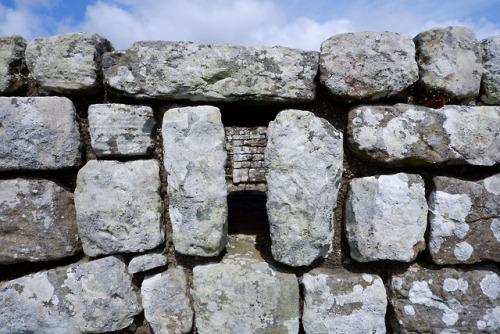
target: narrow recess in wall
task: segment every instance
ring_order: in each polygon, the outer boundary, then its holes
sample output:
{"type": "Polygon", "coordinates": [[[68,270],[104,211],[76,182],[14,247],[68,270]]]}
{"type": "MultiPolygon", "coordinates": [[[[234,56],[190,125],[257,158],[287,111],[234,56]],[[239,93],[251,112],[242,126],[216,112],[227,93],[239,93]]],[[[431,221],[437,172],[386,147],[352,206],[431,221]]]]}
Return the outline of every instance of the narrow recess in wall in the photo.
{"type": "Polygon", "coordinates": [[[267,197],[265,192],[260,191],[244,190],[232,192],[228,196],[228,234],[235,234],[260,235],[268,235],[269,231],[269,228],[266,209],[266,203],[267,197]]]}

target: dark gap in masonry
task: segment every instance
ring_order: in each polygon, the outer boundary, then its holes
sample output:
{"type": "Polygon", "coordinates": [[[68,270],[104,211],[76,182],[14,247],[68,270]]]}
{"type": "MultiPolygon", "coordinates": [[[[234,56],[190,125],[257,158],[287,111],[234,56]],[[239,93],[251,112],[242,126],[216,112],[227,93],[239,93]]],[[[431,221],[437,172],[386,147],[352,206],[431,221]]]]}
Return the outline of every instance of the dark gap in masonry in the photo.
{"type": "Polygon", "coordinates": [[[269,232],[269,226],[266,209],[266,203],[267,197],[264,191],[243,190],[230,193],[227,198],[228,202],[228,234],[235,234],[260,235],[267,235],[269,232]]]}

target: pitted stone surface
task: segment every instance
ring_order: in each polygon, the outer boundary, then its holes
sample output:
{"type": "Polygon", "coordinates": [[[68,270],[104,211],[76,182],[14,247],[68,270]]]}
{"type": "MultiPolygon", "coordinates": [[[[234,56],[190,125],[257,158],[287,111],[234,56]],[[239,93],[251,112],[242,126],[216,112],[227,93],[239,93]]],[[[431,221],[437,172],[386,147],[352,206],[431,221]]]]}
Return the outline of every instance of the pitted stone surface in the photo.
{"type": "Polygon", "coordinates": [[[418,68],[415,58],[415,46],[410,35],[389,32],[357,32],[336,35],[322,43],[320,57],[320,81],[336,99],[347,102],[364,101],[375,101],[400,94],[418,80],[418,68]]]}
{"type": "Polygon", "coordinates": [[[303,275],[300,281],[303,287],[304,303],[302,322],[306,333],[386,333],[385,318],[387,303],[386,291],[382,280],[378,275],[352,273],[343,269],[330,269],[320,268],[303,275]]]}
{"type": "Polygon", "coordinates": [[[101,69],[100,64],[103,53],[114,50],[112,44],[106,39],[94,33],[72,33],[35,39],[29,43],[26,49],[26,63],[31,73],[37,82],[44,90],[67,94],[76,93],[80,94],[85,93],[93,93],[102,88],[101,78],[101,69]]]}
{"type": "Polygon", "coordinates": [[[389,301],[394,311],[391,317],[391,323],[395,333],[497,333],[500,329],[500,279],[498,269],[491,265],[487,266],[445,267],[438,268],[432,267],[427,268],[414,264],[405,271],[392,276],[389,288],[389,301]]]}
{"type": "Polygon", "coordinates": [[[482,102],[492,105],[500,105],[500,34],[491,38],[485,39],[481,42],[482,50],[483,73],[482,78],[481,94],[480,98],[482,102]]]}
{"type": "Polygon", "coordinates": [[[152,328],[155,334],[173,334],[190,333],[192,328],[194,315],[188,290],[188,285],[186,276],[182,268],[174,268],[162,273],[151,276],[146,276],[142,284],[141,289],[142,304],[144,308],[145,317],[152,328]]]}
{"type": "Polygon", "coordinates": [[[481,82],[482,69],[481,48],[473,31],[463,27],[448,27],[444,28],[435,28],[420,33],[413,39],[416,46],[420,78],[419,85],[425,95],[434,94],[443,95],[452,102],[456,102],[473,100],[478,96],[481,82]]]}
{"type": "Polygon", "coordinates": [[[104,83],[118,94],[140,98],[179,99],[186,99],[194,101],[225,101],[280,102],[288,103],[312,101],[315,96],[315,78],[318,67],[318,53],[298,50],[275,46],[254,46],[248,47],[228,45],[202,45],[186,42],[143,41],[134,43],[130,49],[105,54],[103,61],[104,83]]]}
{"type": "Polygon", "coordinates": [[[227,191],[224,166],[226,162],[226,158],[224,130],[219,109],[211,106],[196,107],[174,108],[165,112],[162,127],[165,169],[168,183],[167,191],[169,198],[169,211],[173,232],[173,240],[176,251],[182,254],[200,256],[217,256],[225,247],[227,236],[227,191]]]}
{"type": "Polygon", "coordinates": [[[88,111],[89,129],[91,140],[91,145],[97,156],[102,157],[113,156],[117,157],[124,156],[136,156],[149,154],[153,148],[152,132],[155,122],[154,116],[152,108],[145,106],[136,106],[120,104],[99,104],[90,106],[88,111]]]}
{"type": "Polygon", "coordinates": [[[128,268],[129,273],[132,274],[139,272],[143,272],[146,271],[167,265],[168,261],[166,256],[159,252],[155,252],[147,254],[139,255],[133,258],[130,262],[128,268]]]}
{"type": "Polygon", "coordinates": [[[77,123],[75,107],[69,99],[61,97],[0,97],[0,171],[13,170],[51,170],[77,166],[81,161],[79,128],[77,123]]]}
{"type": "Polygon", "coordinates": [[[350,182],[346,205],[346,229],[351,257],[360,262],[364,262],[389,259],[397,261],[408,262],[415,260],[418,252],[425,249],[424,235],[427,224],[427,213],[428,209],[425,197],[424,180],[418,175],[401,173],[393,175],[384,175],[377,177],[372,176],[354,179],[350,182]]]}
{"type": "Polygon", "coordinates": [[[82,249],[77,228],[73,194],[51,181],[43,180],[12,179],[0,181],[0,263],[7,264],[28,261],[32,262],[54,260],[74,255],[82,249]]]}
{"type": "Polygon", "coordinates": [[[471,263],[490,260],[500,262],[500,173],[475,182],[461,180],[449,177],[435,177],[433,181],[435,189],[431,192],[429,200],[430,229],[429,252],[434,262],[440,264],[471,263]]]}
{"type": "Polygon", "coordinates": [[[393,106],[362,106],[354,108],[349,112],[348,121],[348,143],[353,153],[362,159],[390,166],[417,166],[436,167],[446,165],[468,164],[473,165],[490,166],[500,162],[500,107],[446,106],[438,110],[419,106],[401,104],[397,104],[393,106]]]}
{"type": "Polygon", "coordinates": [[[141,160],[122,163],[114,161],[102,161],[90,160],[78,173],[75,194],[75,202],[79,232],[81,237],[84,251],[88,256],[94,256],[124,252],[142,252],[156,247],[164,241],[164,232],[161,215],[160,180],[158,163],[153,160],[141,160]]]}
{"type": "Polygon", "coordinates": [[[24,75],[25,67],[24,56],[27,43],[23,37],[15,35],[10,36],[0,36],[0,94],[6,94],[18,91],[21,88],[26,84],[26,79],[24,75]]]}
{"type": "Polygon", "coordinates": [[[228,334],[253,333],[258,334],[277,333],[299,333],[299,304],[300,300],[298,282],[294,274],[285,273],[278,270],[263,260],[259,253],[252,244],[240,240],[234,250],[229,251],[221,263],[196,266],[193,271],[193,287],[191,292],[194,303],[196,327],[199,333],[218,334],[228,334]]]}
{"type": "Polygon", "coordinates": [[[269,124],[267,145],[264,156],[268,189],[268,199],[266,204],[269,221],[273,257],[278,261],[293,266],[309,265],[319,257],[326,257],[330,249],[334,234],[333,225],[333,212],[336,206],[337,198],[343,167],[343,149],[342,134],[325,120],[315,116],[310,112],[298,110],[286,110],[279,113],[275,120],[269,124]]]}
{"type": "Polygon", "coordinates": [[[45,271],[6,282],[0,285],[0,304],[2,308],[0,315],[0,334],[23,333],[58,334],[79,333],[100,333],[119,330],[126,327],[132,323],[135,315],[139,314],[142,310],[132,285],[130,277],[126,271],[126,266],[121,259],[113,257],[108,257],[77,265],[45,271]]]}

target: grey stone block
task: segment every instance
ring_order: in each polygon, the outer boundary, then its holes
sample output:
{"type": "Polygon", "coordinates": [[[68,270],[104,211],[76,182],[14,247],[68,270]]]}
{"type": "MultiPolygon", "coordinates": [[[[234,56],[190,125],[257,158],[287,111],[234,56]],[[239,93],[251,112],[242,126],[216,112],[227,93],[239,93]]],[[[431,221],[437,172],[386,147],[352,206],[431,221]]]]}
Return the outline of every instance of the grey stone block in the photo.
{"type": "Polygon", "coordinates": [[[500,35],[484,39],[481,43],[483,70],[481,86],[481,93],[480,98],[482,102],[491,105],[500,105],[500,35]]]}
{"type": "Polygon", "coordinates": [[[15,35],[11,36],[0,36],[0,94],[6,94],[16,92],[26,84],[24,55],[27,43],[25,39],[20,36],[15,35]]]}

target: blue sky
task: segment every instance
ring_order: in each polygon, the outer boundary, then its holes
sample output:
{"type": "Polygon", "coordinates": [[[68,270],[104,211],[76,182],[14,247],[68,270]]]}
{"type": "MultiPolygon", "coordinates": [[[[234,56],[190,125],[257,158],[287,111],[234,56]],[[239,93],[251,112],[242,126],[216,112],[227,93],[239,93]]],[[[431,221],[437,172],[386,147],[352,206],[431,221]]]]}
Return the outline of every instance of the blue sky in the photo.
{"type": "Polygon", "coordinates": [[[118,50],[128,48],[134,41],[145,40],[193,41],[199,43],[254,45],[279,45],[310,50],[319,50],[321,42],[333,35],[346,32],[365,31],[391,31],[409,34],[413,36],[422,31],[439,26],[460,25],[472,29],[480,39],[500,34],[500,1],[484,0],[385,0],[356,0],[344,1],[322,0],[128,0],[0,0],[0,35],[17,34],[29,39],[76,31],[93,31],[110,40],[118,50]]]}

